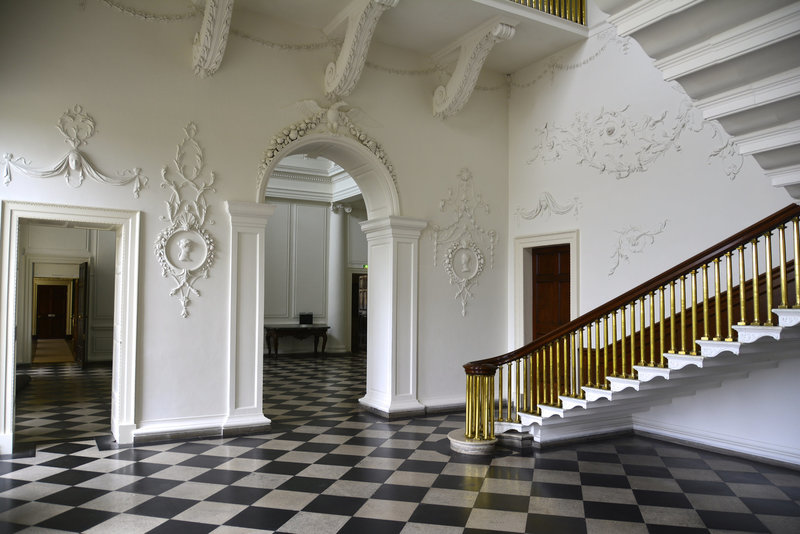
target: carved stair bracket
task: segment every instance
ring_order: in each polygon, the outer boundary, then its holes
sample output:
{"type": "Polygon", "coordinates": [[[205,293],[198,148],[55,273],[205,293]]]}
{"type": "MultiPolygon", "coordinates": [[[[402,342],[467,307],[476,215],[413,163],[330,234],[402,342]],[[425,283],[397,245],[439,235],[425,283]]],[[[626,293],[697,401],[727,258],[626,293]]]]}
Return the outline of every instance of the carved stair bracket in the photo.
{"type": "Polygon", "coordinates": [[[349,95],[353,90],[362,72],[370,42],[376,26],[380,17],[384,11],[397,5],[399,0],[354,0],[347,8],[338,15],[326,29],[326,33],[338,27],[340,23],[346,20],[347,28],[344,41],[336,63],[332,62],[327,65],[324,82],[325,95],[332,100],[349,95]]]}
{"type": "Polygon", "coordinates": [[[433,113],[437,118],[444,119],[457,113],[465,106],[475,87],[479,73],[489,53],[497,42],[511,39],[515,33],[515,27],[508,23],[494,20],[471,32],[439,53],[434,57],[441,57],[459,48],[459,57],[454,71],[446,86],[442,85],[436,88],[433,99],[433,113]]]}
{"type": "Polygon", "coordinates": [[[196,75],[203,78],[213,75],[221,64],[225,51],[230,29],[234,0],[207,0],[201,29],[195,37],[193,48],[193,70],[196,75]]]}

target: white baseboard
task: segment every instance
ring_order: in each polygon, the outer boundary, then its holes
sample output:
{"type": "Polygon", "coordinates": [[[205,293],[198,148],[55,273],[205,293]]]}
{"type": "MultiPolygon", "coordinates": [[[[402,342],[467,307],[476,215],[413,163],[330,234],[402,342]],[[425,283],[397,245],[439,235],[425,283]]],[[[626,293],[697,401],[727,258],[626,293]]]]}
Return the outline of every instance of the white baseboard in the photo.
{"type": "Polygon", "coordinates": [[[641,420],[634,417],[634,431],[650,434],[654,436],[713,449],[724,452],[728,451],[756,459],[766,459],[794,466],[800,466],[800,447],[788,447],[777,444],[759,441],[749,434],[743,426],[741,435],[722,434],[710,432],[694,428],[641,420]]]}

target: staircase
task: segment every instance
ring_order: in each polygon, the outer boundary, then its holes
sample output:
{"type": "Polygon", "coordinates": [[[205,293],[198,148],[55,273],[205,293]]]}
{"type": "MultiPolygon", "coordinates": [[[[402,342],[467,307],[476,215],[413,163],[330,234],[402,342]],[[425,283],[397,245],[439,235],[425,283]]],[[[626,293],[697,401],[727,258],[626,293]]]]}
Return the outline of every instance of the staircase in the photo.
{"type": "MultiPolygon", "coordinates": [[[[800,205],[792,204],[537,340],[510,353],[466,364],[466,428],[449,434],[452,450],[475,455],[488,452],[497,440],[532,440],[542,446],[590,436],[637,430],[636,414],[699,391],[717,387],[730,380],[747,377],[754,371],[778,366],[783,359],[800,357],[800,289],[798,272],[800,252],[800,205]]],[[[786,410],[785,406],[773,406],[770,410],[786,410]]]]}
{"type": "Polygon", "coordinates": [[[786,0],[595,0],[595,4],[609,16],[608,21],[616,27],[619,35],[633,37],[656,63],[666,81],[676,81],[694,101],[706,120],[716,120],[732,136],[741,155],[752,155],[775,187],[784,187],[793,198],[800,200],[800,1],[786,0]]]}

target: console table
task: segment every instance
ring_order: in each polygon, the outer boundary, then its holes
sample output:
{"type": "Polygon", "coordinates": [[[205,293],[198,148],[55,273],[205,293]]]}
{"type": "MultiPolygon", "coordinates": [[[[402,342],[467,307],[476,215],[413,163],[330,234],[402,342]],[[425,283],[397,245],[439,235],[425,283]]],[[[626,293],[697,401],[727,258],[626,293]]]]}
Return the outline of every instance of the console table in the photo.
{"type": "Polygon", "coordinates": [[[302,339],[314,335],[314,353],[317,353],[318,341],[322,337],[322,348],[321,352],[324,354],[327,341],[327,330],[331,327],[323,324],[298,324],[279,324],[265,325],[264,330],[265,344],[268,350],[268,354],[272,354],[273,348],[276,356],[278,352],[278,342],[280,337],[291,336],[298,339],[302,339]]]}

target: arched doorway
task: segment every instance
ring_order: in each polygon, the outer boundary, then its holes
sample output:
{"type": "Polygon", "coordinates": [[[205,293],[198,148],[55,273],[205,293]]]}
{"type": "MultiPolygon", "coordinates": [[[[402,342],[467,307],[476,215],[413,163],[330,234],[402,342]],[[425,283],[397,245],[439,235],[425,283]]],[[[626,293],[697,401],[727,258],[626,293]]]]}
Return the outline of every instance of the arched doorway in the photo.
{"type": "Polygon", "coordinates": [[[366,395],[359,401],[363,406],[384,416],[424,411],[424,406],[417,400],[417,342],[419,237],[427,222],[401,216],[399,197],[393,174],[385,162],[363,143],[344,135],[322,134],[310,134],[293,141],[263,167],[256,201],[263,204],[268,178],[281,158],[292,155],[313,153],[335,162],[351,176],[361,191],[367,211],[368,220],[361,225],[367,237],[369,270],[368,301],[370,317],[367,336],[368,342],[366,395]]]}

